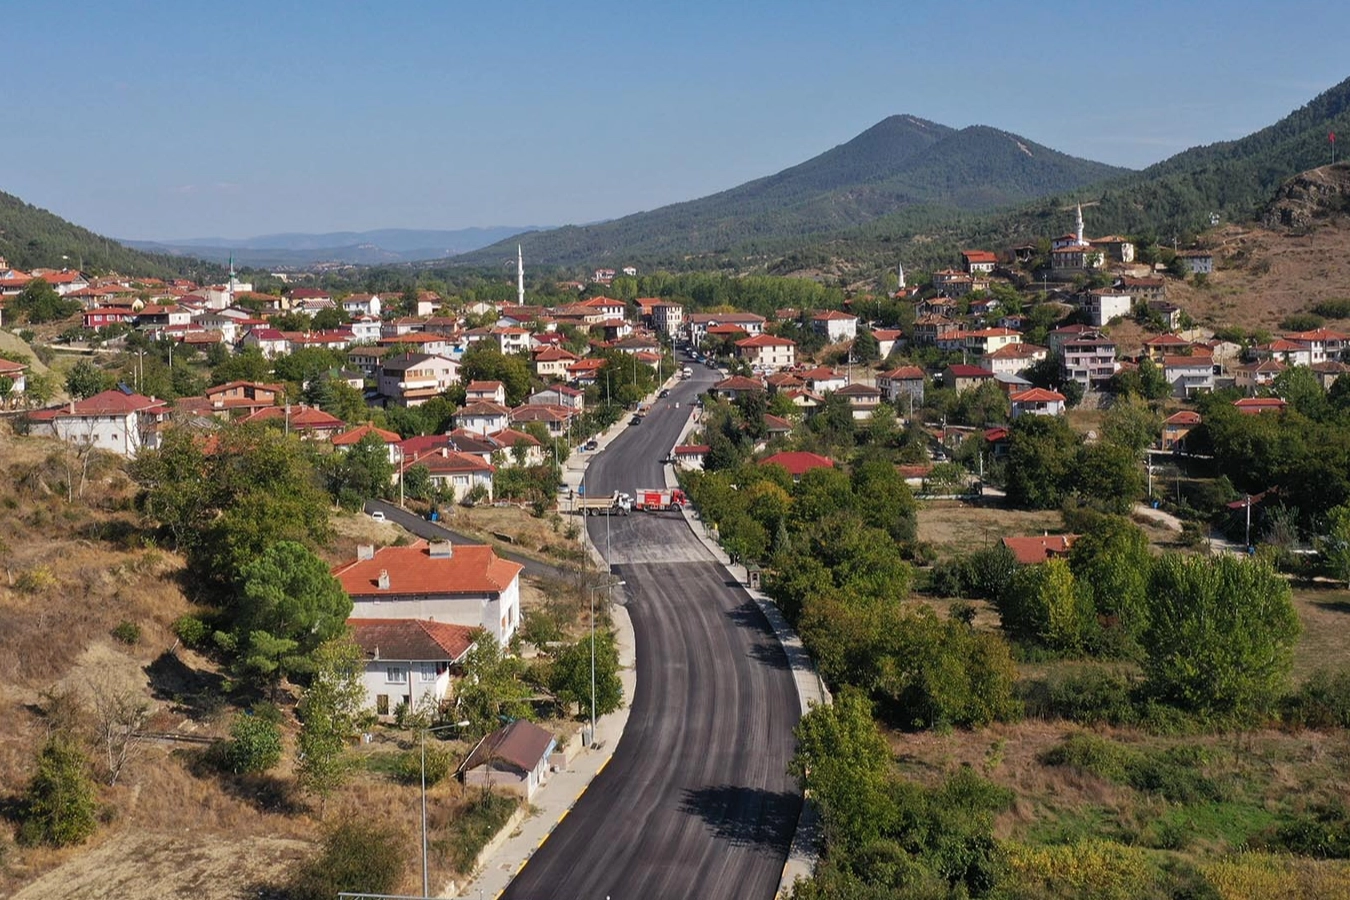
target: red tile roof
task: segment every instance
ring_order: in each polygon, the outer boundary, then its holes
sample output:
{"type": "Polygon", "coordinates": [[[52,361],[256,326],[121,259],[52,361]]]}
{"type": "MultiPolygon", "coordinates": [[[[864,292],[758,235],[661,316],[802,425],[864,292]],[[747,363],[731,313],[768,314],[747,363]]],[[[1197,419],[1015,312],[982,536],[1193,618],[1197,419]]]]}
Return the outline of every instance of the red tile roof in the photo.
{"type": "Polygon", "coordinates": [[[1067,397],[1057,392],[1041,388],[1034,388],[1010,395],[1010,402],[1014,403],[1065,402],[1067,397]]]}
{"type": "Polygon", "coordinates": [[[990,378],[994,377],[994,373],[985,369],[973,365],[963,364],[956,364],[949,367],[947,371],[955,378],[990,378]]]}
{"type": "Polygon", "coordinates": [[[786,451],[775,454],[760,461],[760,465],[779,465],[786,469],[793,477],[799,477],[809,470],[819,468],[833,468],[834,462],[830,458],[805,451],[786,451]]]}
{"type": "Polygon", "coordinates": [[[457,662],[466,655],[481,630],[466,626],[416,619],[393,619],[351,618],[347,621],[355,641],[369,660],[423,661],[442,661],[457,662]]]}
{"type": "Polygon", "coordinates": [[[1284,410],[1287,405],[1284,399],[1276,397],[1253,397],[1239,399],[1232,404],[1241,412],[1247,414],[1255,414],[1270,411],[1279,412],[1284,410]]]}
{"type": "Polygon", "coordinates": [[[333,436],[331,443],[335,446],[352,446],[358,443],[368,435],[373,434],[380,438],[385,444],[399,444],[402,440],[401,436],[393,432],[378,428],[369,424],[365,424],[342,434],[333,436]]]}
{"type": "Polygon", "coordinates": [[[1197,425],[1201,423],[1202,419],[1201,415],[1197,412],[1189,410],[1181,410],[1163,420],[1163,425],[1197,425]]]}
{"type": "MultiPolygon", "coordinates": [[[[774,336],[765,334],[762,334],[736,341],[735,345],[739,348],[774,347],[777,346],[795,346],[795,342],[789,339],[774,336]]],[[[713,329],[709,329],[710,333],[713,329]]]]}
{"type": "Polygon", "coordinates": [[[455,545],[449,557],[433,557],[425,539],[407,546],[380,548],[370,560],[357,560],[335,567],[333,573],[352,598],[367,598],[414,595],[429,596],[499,593],[507,589],[524,568],[519,564],[497,557],[492,547],[484,545],[455,545]],[[378,585],[381,571],[388,574],[389,588],[382,591],[378,585]]]}
{"type": "Polygon", "coordinates": [[[1068,534],[1064,535],[1009,537],[1002,538],[1002,544],[1011,551],[1019,564],[1030,565],[1044,562],[1053,557],[1066,556],[1079,535],[1068,534]]]}
{"type": "Polygon", "coordinates": [[[288,421],[291,428],[302,430],[312,430],[339,429],[345,424],[342,420],[320,409],[304,405],[299,405],[288,408],[277,406],[268,406],[246,417],[241,421],[248,423],[275,420],[288,421]]]}

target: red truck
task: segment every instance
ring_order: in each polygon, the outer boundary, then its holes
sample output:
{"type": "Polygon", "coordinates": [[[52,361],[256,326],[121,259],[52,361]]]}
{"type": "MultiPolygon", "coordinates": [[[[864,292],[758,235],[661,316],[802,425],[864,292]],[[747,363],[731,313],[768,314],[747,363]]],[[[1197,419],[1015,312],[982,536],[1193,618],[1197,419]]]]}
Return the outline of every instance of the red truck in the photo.
{"type": "Polygon", "coordinates": [[[678,510],[683,508],[688,502],[687,496],[680,488],[644,489],[636,489],[633,505],[635,509],[651,511],[678,510]]]}

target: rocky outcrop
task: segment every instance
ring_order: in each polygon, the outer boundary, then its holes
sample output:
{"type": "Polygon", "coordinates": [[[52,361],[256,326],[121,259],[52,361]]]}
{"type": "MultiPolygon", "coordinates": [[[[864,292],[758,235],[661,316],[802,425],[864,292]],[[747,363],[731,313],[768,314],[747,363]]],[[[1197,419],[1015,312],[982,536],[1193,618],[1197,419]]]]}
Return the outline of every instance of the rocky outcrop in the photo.
{"type": "Polygon", "coordinates": [[[1262,224],[1268,228],[1305,228],[1332,215],[1350,212],[1350,163],[1338,163],[1303,172],[1286,181],[1262,214],[1262,224]]]}

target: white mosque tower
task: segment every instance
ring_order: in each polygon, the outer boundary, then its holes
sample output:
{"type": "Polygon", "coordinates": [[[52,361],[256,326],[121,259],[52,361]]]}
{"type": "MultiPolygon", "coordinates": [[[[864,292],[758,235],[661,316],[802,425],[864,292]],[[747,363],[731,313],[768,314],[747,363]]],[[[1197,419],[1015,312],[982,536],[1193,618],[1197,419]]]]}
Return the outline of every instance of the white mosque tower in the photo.
{"type": "Polygon", "coordinates": [[[523,255],[521,245],[518,244],[518,261],[517,272],[518,282],[517,286],[518,300],[518,304],[524,306],[525,292],[523,266],[523,255]]]}
{"type": "Polygon", "coordinates": [[[1076,215],[1075,230],[1076,244],[1082,246],[1085,242],[1084,236],[1085,230],[1081,203],[1076,205],[1076,215]]]}
{"type": "Polygon", "coordinates": [[[897,274],[898,280],[897,287],[897,291],[903,291],[906,287],[905,275],[902,263],[897,263],[897,274]]]}

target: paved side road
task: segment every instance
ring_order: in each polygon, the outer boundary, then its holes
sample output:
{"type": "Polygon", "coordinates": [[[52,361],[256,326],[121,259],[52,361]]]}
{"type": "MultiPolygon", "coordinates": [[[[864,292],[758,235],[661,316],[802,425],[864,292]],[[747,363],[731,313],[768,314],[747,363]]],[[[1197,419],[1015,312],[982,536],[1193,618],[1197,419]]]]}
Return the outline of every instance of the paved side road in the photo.
{"type": "MultiPolygon", "coordinates": [[[[397,505],[378,500],[367,500],[363,510],[368,514],[375,511],[384,512],[385,518],[418,536],[429,540],[448,541],[454,544],[477,545],[483,541],[451,530],[398,507],[397,505]]],[[[527,576],[557,578],[566,575],[562,569],[509,550],[497,549],[497,555],[521,564],[527,576]]]]}

